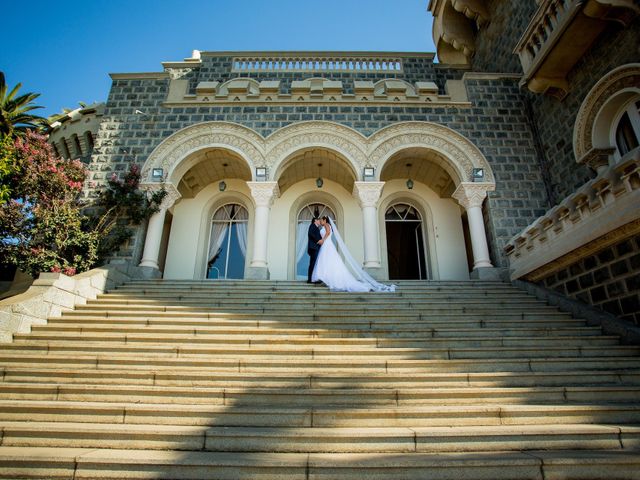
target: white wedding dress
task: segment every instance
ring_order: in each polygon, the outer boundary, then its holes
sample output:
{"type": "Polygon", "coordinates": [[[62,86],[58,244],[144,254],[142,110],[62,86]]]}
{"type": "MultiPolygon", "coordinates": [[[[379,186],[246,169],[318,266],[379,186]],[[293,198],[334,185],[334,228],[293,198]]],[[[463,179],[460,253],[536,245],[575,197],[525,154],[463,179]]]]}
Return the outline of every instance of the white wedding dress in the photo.
{"type": "MultiPolygon", "coordinates": [[[[321,246],[312,275],[312,281],[321,281],[334,291],[359,292],[395,292],[395,285],[385,285],[376,281],[357,264],[344,244],[334,223],[330,218],[331,232],[321,246]],[[343,260],[334,243],[333,237],[340,248],[346,261],[343,260]],[[347,266],[351,267],[351,272],[347,266]]],[[[322,226],[320,233],[324,237],[326,229],[322,226]]]]}

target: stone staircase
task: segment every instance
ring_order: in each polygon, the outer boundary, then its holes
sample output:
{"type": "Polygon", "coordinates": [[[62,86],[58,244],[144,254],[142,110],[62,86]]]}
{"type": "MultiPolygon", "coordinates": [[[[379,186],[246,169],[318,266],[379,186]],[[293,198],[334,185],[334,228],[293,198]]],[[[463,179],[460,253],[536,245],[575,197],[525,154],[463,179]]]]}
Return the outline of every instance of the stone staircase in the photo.
{"type": "Polygon", "coordinates": [[[136,281],[37,327],[0,348],[0,478],[129,479],[581,479],[640,479],[640,349],[620,341],[505,284],[486,282],[401,282],[396,294],[335,294],[322,287],[293,282],[223,281],[136,281]]]}

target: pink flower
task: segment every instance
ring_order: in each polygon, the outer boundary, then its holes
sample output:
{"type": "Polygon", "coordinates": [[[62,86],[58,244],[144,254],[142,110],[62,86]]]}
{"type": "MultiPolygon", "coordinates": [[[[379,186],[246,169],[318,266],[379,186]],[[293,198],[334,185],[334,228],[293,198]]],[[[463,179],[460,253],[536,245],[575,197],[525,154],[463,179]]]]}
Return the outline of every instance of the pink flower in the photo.
{"type": "Polygon", "coordinates": [[[57,265],[51,267],[51,272],[54,273],[60,273],[61,271],[61,267],[57,265]]]}
{"type": "Polygon", "coordinates": [[[74,276],[76,273],[76,268],[72,267],[69,267],[65,268],[63,273],[68,276],[74,276]]]}

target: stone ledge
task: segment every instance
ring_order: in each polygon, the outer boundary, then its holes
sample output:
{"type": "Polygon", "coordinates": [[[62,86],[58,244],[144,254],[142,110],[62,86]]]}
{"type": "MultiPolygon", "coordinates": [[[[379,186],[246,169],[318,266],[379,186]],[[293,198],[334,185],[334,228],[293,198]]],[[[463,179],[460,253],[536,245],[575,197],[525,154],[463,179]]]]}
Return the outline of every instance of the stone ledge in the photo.
{"type": "Polygon", "coordinates": [[[561,310],[570,313],[576,318],[581,318],[586,320],[589,325],[594,326],[601,326],[604,334],[619,336],[624,344],[631,344],[640,345],[640,328],[611,314],[595,308],[582,302],[567,297],[559,293],[547,289],[541,286],[522,280],[515,280],[511,283],[518,288],[534,296],[539,299],[547,301],[551,305],[556,306],[561,310]]]}
{"type": "Polygon", "coordinates": [[[59,315],[64,311],[72,310],[76,304],[85,304],[88,299],[95,299],[97,295],[124,283],[132,278],[126,272],[126,266],[120,266],[108,265],[103,267],[96,268],[73,277],[69,277],[61,273],[41,273],[26,292],[0,301],[0,342],[12,342],[14,333],[30,333],[32,324],[39,325],[46,324],[49,317],[59,315]]]}

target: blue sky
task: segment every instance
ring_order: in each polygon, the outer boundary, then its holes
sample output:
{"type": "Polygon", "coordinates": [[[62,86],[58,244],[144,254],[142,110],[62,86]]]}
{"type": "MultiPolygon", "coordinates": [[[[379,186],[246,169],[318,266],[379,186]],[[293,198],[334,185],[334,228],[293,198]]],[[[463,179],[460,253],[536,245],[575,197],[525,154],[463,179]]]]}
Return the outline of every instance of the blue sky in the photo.
{"type": "Polygon", "coordinates": [[[37,104],[45,106],[37,113],[44,116],[59,112],[64,107],[76,108],[78,101],[90,102],[106,100],[110,86],[109,72],[129,72],[161,71],[160,62],[181,60],[190,56],[193,49],[214,51],[233,50],[341,50],[434,52],[431,30],[432,19],[426,10],[428,0],[184,0],[180,1],[160,0],[62,0],[58,2],[34,0],[30,2],[6,1],[3,7],[3,34],[9,47],[0,52],[0,70],[4,71],[10,86],[22,81],[22,91],[42,93],[37,104]]]}

